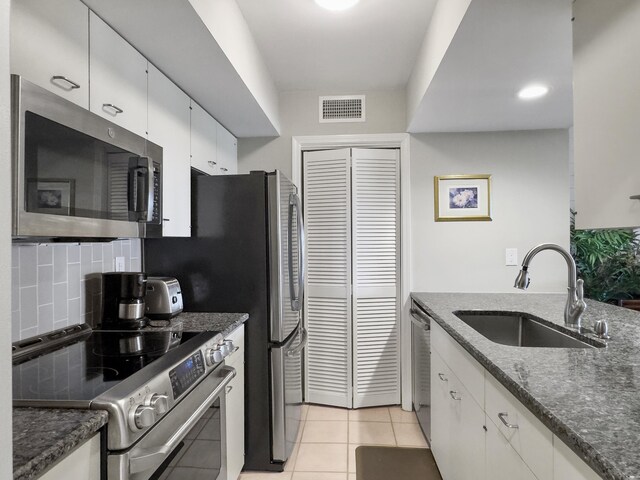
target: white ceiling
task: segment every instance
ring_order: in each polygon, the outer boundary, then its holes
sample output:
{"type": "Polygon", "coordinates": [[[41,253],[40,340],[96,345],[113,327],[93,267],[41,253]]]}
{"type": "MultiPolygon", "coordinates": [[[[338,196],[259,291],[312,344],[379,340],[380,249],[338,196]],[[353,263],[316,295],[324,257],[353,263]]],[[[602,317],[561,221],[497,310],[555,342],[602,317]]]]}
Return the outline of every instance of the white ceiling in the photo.
{"type": "Polygon", "coordinates": [[[333,12],[321,8],[312,0],[236,0],[251,30],[277,86],[280,91],[322,89],[330,93],[352,93],[367,90],[403,89],[408,80],[437,0],[362,0],[353,8],[345,11],[333,12]]]}
{"type": "MultiPolygon", "coordinates": [[[[472,0],[470,5],[434,76],[408,125],[409,132],[517,130],[569,127],[572,123],[572,63],[571,0],[472,0]],[[553,88],[547,97],[530,103],[521,102],[516,97],[517,89],[531,81],[546,82],[553,88]]],[[[404,90],[414,67],[427,30],[429,26],[437,0],[361,0],[352,10],[331,12],[318,7],[313,0],[226,0],[237,2],[278,90],[314,90],[334,94],[351,94],[377,90],[404,90]]],[[[237,136],[277,136],[277,129],[265,113],[237,69],[187,0],[109,0],[83,0],[138,49],[237,136]]]]}
{"type": "Polygon", "coordinates": [[[567,128],[572,125],[572,51],[571,0],[473,0],[407,130],[414,132],[485,131],[567,128]],[[527,102],[517,99],[517,90],[531,82],[547,83],[552,89],[545,98],[527,102]]]}

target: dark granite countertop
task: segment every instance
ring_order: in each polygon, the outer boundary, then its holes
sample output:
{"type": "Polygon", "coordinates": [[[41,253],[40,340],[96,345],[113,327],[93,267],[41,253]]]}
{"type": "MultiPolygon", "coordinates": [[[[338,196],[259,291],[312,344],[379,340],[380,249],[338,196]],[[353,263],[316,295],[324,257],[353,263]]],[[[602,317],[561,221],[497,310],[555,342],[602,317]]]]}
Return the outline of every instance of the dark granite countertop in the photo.
{"type": "MultiPolygon", "coordinates": [[[[62,409],[32,408],[13,408],[13,458],[14,480],[24,480],[37,478],[44,470],[63,457],[78,445],[90,437],[108,422],[108,415],[106,411],[97,411],[62,409]]],[[[157,326],[145,327],[149,330],[177,330],[193,332],[210,331],[218,331],[222,340],[250,317],[245,313],[199,313],[185,312],[167,322],[154,322],[157,326]]]]}
{"type": "Polygon", "coordinates": [[[566,294],[476,294],[454,293],[411,293],[412,297],[450,334],[501,383],[549,428],[604,478],[616,480],[638,478],[640,474],[640,342],[640,312],[588,300],[588,307],[583,317],[583,326],[592,327],[596,319],[608,319],[611,338],[606,348],[582,349],[510,347],[492,342],[457,318],[452,312],[459,310],[483,310],[525,312],[562,326],[566,294]]]}
{"type": "Polygon", "coordinates": [[[224,338],[249,318],[248,313],[224,313],[202,312],[183,312],[169,321],[152,321],[150,326],[146,327],[145,330],[157,331],[170,330],[186,331],[191,332],[214,331],[220,332],[220,337],[224,338]]]}
{"type": "Polygon", "coordinates": [[[106,411],[75,410],[69,409],[13,408],[13,480],[27,480],[37,478],[47,468],[66,455],[77,446],[94,435],[101,428],[108,422],[108,415],[106,411]]]}

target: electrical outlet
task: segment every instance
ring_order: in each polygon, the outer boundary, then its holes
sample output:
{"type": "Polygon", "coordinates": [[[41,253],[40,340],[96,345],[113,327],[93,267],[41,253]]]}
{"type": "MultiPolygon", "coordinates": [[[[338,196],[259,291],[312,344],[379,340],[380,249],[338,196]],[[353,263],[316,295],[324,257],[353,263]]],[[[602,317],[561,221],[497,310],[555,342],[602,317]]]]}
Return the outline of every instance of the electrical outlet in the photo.
{"type": "Polygon", "coordinates": [[[518,252],[517,248],[506,248],[505,255],[506,266],[517,266],[518,264],[518,252]]]}
{"type": "Polygon", "coordinates": [[[114,271],[117,272],[124,272],[125,270],[125,257],[119,256],[120,257],[115,257],[114,262],[114,271]]]}

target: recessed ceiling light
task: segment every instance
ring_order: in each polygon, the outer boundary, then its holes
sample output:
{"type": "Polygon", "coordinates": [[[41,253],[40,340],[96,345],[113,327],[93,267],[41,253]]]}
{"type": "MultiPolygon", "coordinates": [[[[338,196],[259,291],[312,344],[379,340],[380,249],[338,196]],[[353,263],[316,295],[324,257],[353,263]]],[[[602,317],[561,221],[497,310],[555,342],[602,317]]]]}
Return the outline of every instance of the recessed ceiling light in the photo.
{"type": "Polygon", "coordinates": [[[548,86],[541,84],[533,84],[523,87],[518,93],[518,98],[525,100],[530,100],[539,98],[545,96],[550,90],[548,86]]]}
{"type": "Polygon", "coordinates": [[[359,0],[314,0],[318,5],[326,9],[334,11],[338,11],[345,10],[352,7],[357,4],[359,0]]]}

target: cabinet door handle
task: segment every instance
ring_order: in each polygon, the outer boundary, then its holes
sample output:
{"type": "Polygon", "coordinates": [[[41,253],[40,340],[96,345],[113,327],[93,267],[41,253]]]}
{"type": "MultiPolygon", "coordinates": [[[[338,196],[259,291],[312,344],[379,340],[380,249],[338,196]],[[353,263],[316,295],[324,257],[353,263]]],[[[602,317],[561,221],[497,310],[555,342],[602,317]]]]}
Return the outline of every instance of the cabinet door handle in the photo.
{"type": "Polygon", "coordinates": [[[520,427],[516,424],[512,424],[510,423],[505,419],[509,416],[507,412],[501,412],[503,413],[498,413],[498,417],[501,421],[507,428],[513,429],[517,429],[520,427]]]}
{"type": "Polygon", "coordinates": [[[458,401],[462,400],[462,399],[459,395],[458,397],[458,392],[451,390],[449,393],[452,399],[458,401]]]}
{"type": "Polygon", "coordinates": [[[166,222],[168,222],[171,220],[168,218],[163,218],[162,220],[166,222]]]}
{"type": "Polygon", "coordinates": [[[60,75],[56,75],[52,77],[52,81],[55,81],[60,80],[65,82],[69,84],[70,86],[69,90],[77,89],[81,88],[79,84],[64,76],[60,75]]]}
{"type": "Polygon", "coordinates": [[[220,167],[220,170],[224,172],[227,172],[228,170],[228,168],[222,167],[220,167]]]}
{"type": "Polygon", "coordinates": [[[107,103],[103,104],[103,109],[107,109],[108,108],[112,109],[115,113],[114,114],[116,115],[124,112],[124,110],[113,104],[112,104],[107,103]]]}
{"type": "Polygon", "coordinates": [[[230,385],[226,387],[226,392],[227,394],[231,392],[233,388],[233,387],[234,386],[230,385]]]}
{"type": "Polygon", "coordinates": [[[208,163],[209,165],[213,167],[214,166],[218,163],[217,162],[209,160],[208,163]]]}
{"type": "Polygon", "coordinates": [[[441,381],[445,382],[449,381],[448,380],[444,374],[442,373],[438,373],[438,377],[439,377],[441,381]]]}

